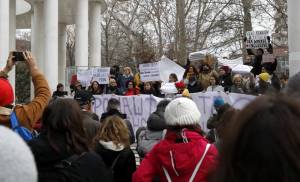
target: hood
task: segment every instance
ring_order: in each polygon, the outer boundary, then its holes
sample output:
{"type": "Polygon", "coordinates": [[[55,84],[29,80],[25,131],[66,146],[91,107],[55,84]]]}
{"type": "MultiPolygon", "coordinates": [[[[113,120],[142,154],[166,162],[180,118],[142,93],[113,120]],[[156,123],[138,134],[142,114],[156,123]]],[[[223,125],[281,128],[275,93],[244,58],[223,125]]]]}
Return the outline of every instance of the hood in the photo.
{"type": "MultiPolygon", "coordinates": [[[[159,161],[161,167],[165,168],[171,176],[180,176],[189,178],[192,172],[201,158],[205,150],[208,141],[202,137],[199,133],[185,130],[185,131],[181,133],[185,141],[186,142],[176,142],[177,134],[173,132],[168,131],[165,140],[163,140],[155,149],[160,152],[156,152],[157,161],[159,161]]],[[[215,159],[217,156],[217,151],[215,147],[211,145],[208,151],[200,168],[201,173],[208,173],[209,169],[215,166],[215,159]]]]}
{"type": "Polygon", "coordinates": [[[120,144],[115,145],[117,144],[115,144],[111,141],[108,142],[101,140],[98,142],[106,149],[112,150],[115,151],[121,151],[125,148],[124,145],[120,144]]]}

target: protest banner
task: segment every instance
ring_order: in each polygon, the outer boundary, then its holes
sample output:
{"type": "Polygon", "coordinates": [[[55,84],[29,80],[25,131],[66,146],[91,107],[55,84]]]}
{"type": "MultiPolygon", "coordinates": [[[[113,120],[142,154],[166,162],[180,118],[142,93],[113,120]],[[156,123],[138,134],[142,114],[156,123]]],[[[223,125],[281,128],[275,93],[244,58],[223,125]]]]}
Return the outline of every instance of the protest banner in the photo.
{"type": "MultiPolygon", "coordinates": [[[[121,112],[126,113],[129,120],[132,124],[135,132],[139,127],[146,126],[147,120],[151,113],[155,111],[157,106],[158,102],[163,99],[150,95],[128,96],[104,95],[95,95],[95,102],[93,108],[94,112],[100,116],[106,111],[108,100],[113,97],[119,100],[121,104],[121,112]]],[[[199,110],[201,113],[201,120],[199,121],[202,129],[207,132],[207,126],[206,128],[207,121],[212,115],[215,111],[213,105],[214,99],[217,97],[222,97],[226,103],[230,104],[237,109],[241,109],[247,104],[255,98],[255,96],[248,95],[242,94],[236,94],[232,93],[228,94],[221,92],[208,92],[202,93],[195,93],[191,94],[192,98],[197,105],[199,110]]]]}
{"type": "Polygon", "coordinates": [[[265,31],[250,31],[246,32],[246,39],[247,37],[246,44],[246,49],[252,49],[267,48],[269,47],[269,43],[267,37],[269,33],[266,29],[265,31]]]}
{"type": "Polygon", "coordinates": [[[139,65],[141,80],[143,82],[156,81],[160,81],[161,79],[160,80],[159,62],[155,62],[153,63],[141,64],[139,65]]]}
{"type": "Polygon", "coordinates": [[[274,55],[272,54],[263,54],[262,63],[274,63],[275,59],[274,55]]]}
{"type": "Polygon", "coordinates": [[[109,83],[110,67],[105,67],[103,68],[94,68],[93,71],[93,81],[97,81],[100,84],[107,84],[109,83]]]}

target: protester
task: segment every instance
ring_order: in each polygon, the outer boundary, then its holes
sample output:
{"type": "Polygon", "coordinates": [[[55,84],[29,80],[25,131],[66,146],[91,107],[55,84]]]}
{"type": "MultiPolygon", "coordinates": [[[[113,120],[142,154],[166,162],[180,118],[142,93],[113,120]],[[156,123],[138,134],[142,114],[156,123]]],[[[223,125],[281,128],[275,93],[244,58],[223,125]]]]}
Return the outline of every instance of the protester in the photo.
{"type": "Polygon", "coordinates": [[[243,78],[240,74],[236,74],[235,76],[234,74],[233,80],[233,84],[230,89],[231,94],[232,93],[235,93],[246,94],[248,91],[246,87],[243,82],[243,78]]]}
{"type": "Polygon", "coordinates": [[[183,81],[184,80],[186,84],[187,82],[185,81],[189,80],[190,75],[191,76],[194,76],[198,78],[199,74],[195,66],[191,65],[185,70],[183,77],[183,81]]]}
{"type": "Polygon", "coordinates": [[[142,85],[142,89],[141,93],[143,94],[150,95],[156,95],[155,91],[151,82],[144,82],[142,85]]]}
{"type": "Polygon", "coordinates": [[[112,99],[108,100],[107,107],[107,112],[103,113],[101,117],[101,123],[103,123],[106,118],[114,115],[118,116],[123,119],[123,120],[127,126],[129,131],[130,131],[130,142],[131,144],[135,142],[135,138],[131,122],[128,120],[127,119],[127,115],[120,112],[120,107],[121,109],[120,102],[120,101],[114,98],[110,98],[112,99]]]}
{"type": "Polygon", "coordinates": [[[259,79],[259,83],[255,88],[255,94],[260,95],[265,94],[269,94],[274,92],[274,90],[271,85],[270,82],[270,75],[267,73],[262,73],[258,75],[259,79]]]}
{"type": "Polygon", "coordinates": [[[23,139],[21,139],[18,135],[7,128],[0,125],[0,149],[1,147],[0,154],[0,182],[37,182],[38,176],[34,158],[29,148],[26,144],[23,139]]]}
{"type": "Polygon", "coordinates": [[[201,115],[195,103],[191,99],[185,98],[177,98],[169,103],[164,114],[168,129],[165,137],[162,141],[155,145],[153,149],[147,154],[137,170],[133,175],[133,182],[140,181],[152,181],[153,177],[159,176],[161,181],[207,181],[208,174],[215,168],[216,164],[217,151],[215,147],[209,144],[207,140],[202,135],[199,123],[201,115]]]}
{"type": "Polygon", "coordinates": [[[96,136],[97,132],[97,131],[100,126],[99,116],[96,114],[92,112],[92,103],[94,99],[93,95],[89,92],[84,90],[80,91],[79,91],[75,94],[74,98],[78,103],[80,105],[83,123],[83,125],[86,135],[88,142],[88,144],[92,144],[92,141],[95,136],[96,136]]]}
{"type": "Polygon", "coordinates": [[[135,85],[137,89],[142,89],[140,87],[142,83],[141,82],[140,72],[139,69],[139,65],[137,65],[137,69],[138,71],[134,76],[134,80],[133,80],[135,85]]]}
{"type": "Polygon", "coordinates": [[[83,90],[85,90],[85,89],[82,85],[80,81],[77,80],[75,83],[74,87],[74,91],[76,95],[76,92],[83,90]]]}
{"type": "Polygon", "coordinates": [[[219,77],[219,82],[222,87],[223,87],[225,92],[229,91],[231,86],[232,86],[232,81],[230,73],[230,68],[227,66],[223,66],[219,68],[219,73],[218,71],[219,77]]]}
{"type": "Polygon", "coordinates": [[[29,145],[34,155],[38,170],[39,182],[46,182],[61,181],[59,182],[70,181],[95,182],[100,181],[112,181],[112,176],[106,168],[105,164],[100,156],[93,152],[89,152],[88,145],[84,129],[79,105],[72,99],[59,99],[59,98],[52,101],[46,108],[43,114],[42,121],[42,129],[40,134],[37,138],[30,141],[29,145]]]}
{"type": "Polygon", "coordinates": [[[123,120],[117,116],[112,116],[105,119],[100,128],[95,139],[95,150],[103,159],[107,167],[113,171],[115,182],[131,182],[133,173],[136,169],[135,157],[133,152],[131,151],[130,146],[129,131],[123,120]]]}
{"type": "Polygon", "coordinates": [[[35,60],[30,52],[24,52],[23,55],[31,76],[34,88],[34,97],[32,101],[26,104],[20,105],[16,105],[13,110],[9,108],[13,108],[14,94],[12,87],[7,79],[8,77],[8,73],[12,70],[15,63],[13,60],[14,58],[11,51],[7,63],[4,69],[0,73],[0,125],[4,125],[10,127],[11,125],[10,120],[10,116],[13,111],[15,112],[19,123],[30,130],[32,130],[35,124],[41,117],[42,113],[48,102],[51,97],[51,93],[47,82],[43,74],[39,70],[36,65],[36,61],[35,60]]]}
{"type": "Polygon", "coordinates": [[[147,121],[147,126],[146,130],[142,131],[138,134],[137,135],[138,140],[137,143],[137,151],[140,157],[143,158],[153,147],[156,144],[163,138],[163,131],[168,128],[167,127],[166,122],[164,116],[165,109],[170,102],[169,100],[161,100],[157,105],[156,111],[152,113],[149,117],[147,121]]]}
{"type": "Polygon", "coordinates": [[[197,75],[191,74],[187,77],[186,85],[187,83],[187,88],[190,93],[194,93],[201,92],[203,89],[201,83],[202,82],[199,82],[196,76],[197,75]]]}
{"type": "Polygon", "coordinates": [[[259,182],[271,181],[274,182],[280,182],[284,181],[295,182],[300,180],[300,169],[299,165],[300,161],[299,155],[300,147],[299,143],[300,139],[299,133],[300,127],[299,118],[300,120],[300,104],[294,99],[282,95],[274,97],[266,96],[259,97],[254,101],[248,105],[234,118],[224,139],[224,143],[220,158],[220,163],[217,172],[213,176],[212,182],[252,181],[259,182]]]}
{"type": "Polygon", "coordinates": [[[57,85],[57,90],[53,92],[52,97],[65,97],[63,96],[67,95],[67,93],[68,92],[64,91],[64,85],[60,83],[57,85]]]}
{"type": "Polygon", "coordinates": [[[120,89],[118,87],[117,82],[114,78],[110,78],[109,80],[109,84],[106,91],[106,94],[109,94],[122,95],[122,93],[120,89]]]}
{"type": "Polygon", "coordinates": [[[139,89],[135,87],[134,82],[132,81],[128,81],[126,84],[126,89],[127,89],[124,95],[124,96],[128,96],[139,95],[140,93],[139,89]]]}
{"type": "Polygon", "coordinates": [[[207,91],[211,91],[211,92],[215,91],[220,92],[224,92],[224,86],[223,88],[220,84],[219,86],[219,80],[217,76],[216,75],[212,75],[210,78],[209,83],[209,87],[205,90],[207,91]]]}
{"type": "Polygon", "coordinates": [[[176,83],[178,81],[178,77],[177,76],[175,73],[171,73],[169,76],[169,83],[176,83]]]}
{"type": "Polygon", "coordinates": [[[218,76],[217,72],[214,70],[212,68],[208,63],[203,63],[200,67],[199,77],[199,81],[200,81],[202,86],[205,91],[209,85],[209,81],[211,76],[213,75],[218,76]]]}
{"type": "Polygon", "coordinates": [[[132,71],[130,67],[125,67],[123,70],[123,74],[120,78],[120,82],[119,85],[122,92],[125,93],[126,91],[128,82],[132,82],[132,84],[134,79],[132,71]]]}
{"type": "Polygon", "coordinates": [[[93,81],[91,85],[89,90],[92,94],[93,95],[102,95],[104,92],[104,86],[99,84],[99,82],[95,81],[93,81]]]}

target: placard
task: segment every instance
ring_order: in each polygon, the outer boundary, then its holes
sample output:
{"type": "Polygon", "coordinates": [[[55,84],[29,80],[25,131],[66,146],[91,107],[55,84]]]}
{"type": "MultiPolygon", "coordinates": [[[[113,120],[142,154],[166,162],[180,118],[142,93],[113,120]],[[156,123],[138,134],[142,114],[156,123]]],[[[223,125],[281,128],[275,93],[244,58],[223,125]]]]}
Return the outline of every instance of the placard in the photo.
{"type": "Polygon", "coordinates": [[[269,33],[267,30],[263,30],[265,31],[248,31],[246,34],[247,39],[246,42],[246,47],[247,49],[251,49],[268,48],[269,47],[269,43],[267,37],[269,33]]]}
{"type": "Polygon", "coordinates": [[[161,80],[160,73],[159,62],[155,62],[153,63],[141,64],[139,65],[141,80],[143,82],[155,81],[159,81],[161,80]]]}

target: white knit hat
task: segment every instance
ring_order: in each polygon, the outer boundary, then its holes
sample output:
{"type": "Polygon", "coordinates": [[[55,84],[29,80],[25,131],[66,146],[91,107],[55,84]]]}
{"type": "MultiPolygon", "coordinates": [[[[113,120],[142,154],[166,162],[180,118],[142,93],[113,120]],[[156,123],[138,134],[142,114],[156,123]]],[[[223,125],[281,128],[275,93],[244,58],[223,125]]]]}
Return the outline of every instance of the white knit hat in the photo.
{"type": "Polygon", "coordinates": [[[6,127],[0,126],[0,182],[37,182],[37,171],[35,163],[34,158],[29,148],[23,140],[15,133],[6,127]]]}
{"type": "Polygon", "coordinates": [[[166,124],[169,126],[183,126],[190,125],[199,124],[200,120],[201,114],[196,105],[195,102],[188,98],[182,97],[174,100],[169,103],[165,111],[164,118],[165,116],[166,124]]]}

